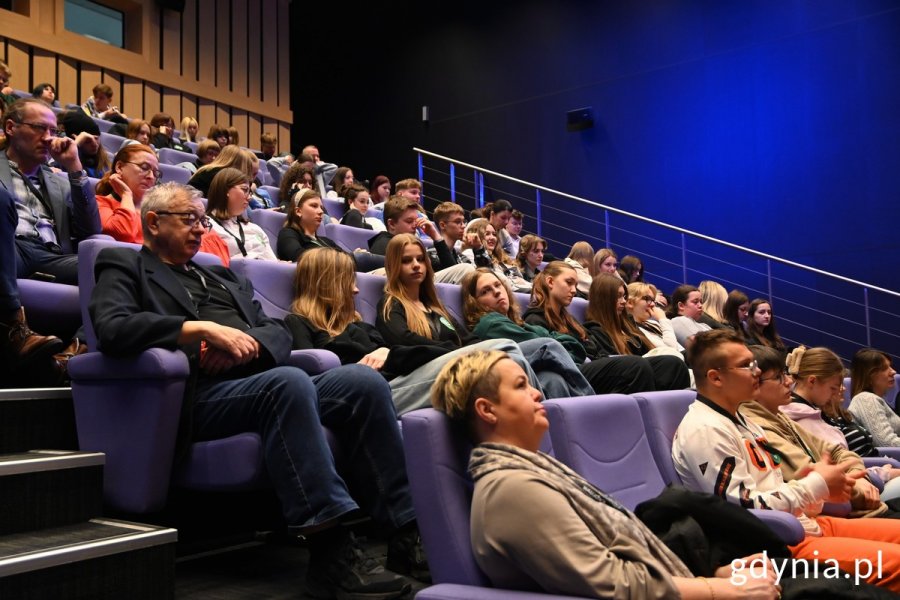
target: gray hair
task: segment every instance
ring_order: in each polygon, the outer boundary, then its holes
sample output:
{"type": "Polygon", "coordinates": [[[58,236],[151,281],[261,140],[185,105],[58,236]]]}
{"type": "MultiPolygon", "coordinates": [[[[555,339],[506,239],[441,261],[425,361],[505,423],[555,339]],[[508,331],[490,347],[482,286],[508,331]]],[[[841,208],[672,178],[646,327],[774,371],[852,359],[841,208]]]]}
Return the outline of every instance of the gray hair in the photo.
{"type": "Polygon", "coordinates": [[[146,192],[141,203],[141,217],[143,229],[143,233],[145,240],[151,237],[150,233],[147,227],[146,218],[147,213],[151,211],[158,213],[158,212],[167,210],[172,202],[178,198],[186,197],[191,201],[198,200],[202,197],[202,193],[195,188],[174,182],[168,182],[159,184],[153,187],[146,192]]]}

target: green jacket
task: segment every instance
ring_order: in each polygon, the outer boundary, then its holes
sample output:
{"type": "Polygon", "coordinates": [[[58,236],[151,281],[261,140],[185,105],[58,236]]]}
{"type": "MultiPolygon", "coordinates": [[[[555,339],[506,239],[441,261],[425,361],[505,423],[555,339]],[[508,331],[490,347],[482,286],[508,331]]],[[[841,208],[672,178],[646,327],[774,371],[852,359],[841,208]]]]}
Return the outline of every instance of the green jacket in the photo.
{"type": "Polygon", "coordinates": [[[550,331],[543,327],[529,324],[518,325],[507,317],[499,313],[492,312],[483,316],[479,321],[472,332],[477,337],[482,340],[505,338],[518,342],[536,339],[541,337],[554,339],[560,343],[570,355],[576,364],[583,364],[586,358],[585,349],[577,339],[567,334],[550,331]]]}

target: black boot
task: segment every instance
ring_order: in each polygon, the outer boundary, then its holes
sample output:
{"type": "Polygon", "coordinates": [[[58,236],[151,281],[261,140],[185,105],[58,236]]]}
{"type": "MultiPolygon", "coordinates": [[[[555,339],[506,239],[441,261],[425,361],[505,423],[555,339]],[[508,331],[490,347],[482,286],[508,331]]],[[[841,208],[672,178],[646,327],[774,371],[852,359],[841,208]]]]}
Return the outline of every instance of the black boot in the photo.
{"type": "Polygon", "coordinates": [[[407,594],[411,588],[410,583],[397,574],[386,570],[373,559],[366,556],[354,536],[345,528],[338,526],[322,532],[309,536],[310,561],[308,567],[306,582],[306,594],[312,598],[347,600],[387,600],[407,594]]]}
{"type": "Polygon", "coordinates": [[[431,583],[431,576],[420,534],[417,527],[414,523],[399,530],[392,535],[389,541],[388,546],[386,567],[395,572],[410,576],[424,583],[431,583]]]}

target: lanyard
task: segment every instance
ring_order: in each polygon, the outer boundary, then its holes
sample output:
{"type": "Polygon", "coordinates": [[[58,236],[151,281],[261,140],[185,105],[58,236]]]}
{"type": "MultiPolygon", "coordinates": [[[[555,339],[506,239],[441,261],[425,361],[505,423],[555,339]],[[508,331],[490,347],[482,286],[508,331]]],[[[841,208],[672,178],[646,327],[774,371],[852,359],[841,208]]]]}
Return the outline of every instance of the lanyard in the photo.
{"type": "Polygon", "coordinates": [[[223,223],[216,217],[212,217],[217,224],[219,224],[223,231],[229,234],[236,242],[240,251],[245,258],[248,254],[245,247],[245,235],[240,221],[236,221],[239,229],[240,237],[235,235],[227,229],[225,227],[223,223]]]}

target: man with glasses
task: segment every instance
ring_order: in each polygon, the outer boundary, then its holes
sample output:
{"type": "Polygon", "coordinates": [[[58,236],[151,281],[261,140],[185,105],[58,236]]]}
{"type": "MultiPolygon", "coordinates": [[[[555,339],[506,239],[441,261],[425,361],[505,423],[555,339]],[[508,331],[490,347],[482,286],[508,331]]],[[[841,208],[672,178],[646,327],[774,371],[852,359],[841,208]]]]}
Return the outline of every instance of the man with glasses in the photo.
{"type": "MultiPolygon", "coordinates": [[[[742,414],[747,406],[753,407],[760,392],[760,369],[754,355],[734,332],[724,329],[698,333],[688,353],[688,361],[694,370],[698,395],[678,428],[673,442],[672,455],[676,469],[684,485],[690,490],[711,493],[746,508],[779,510],[791,513],[799,519],[806,533],[804,540],[791,548],[793,557],[811,560],[835,559],[846,572],[854,573],[854,560],[883,557],[883,579],[867,581],[899,591],[900,573],[894,567],[900,560],[900,522],[893,519],[848,519],[820,516],[824,502],[847,502],[859,478],[865,473],[852,458],[836,464],[827,456],[810,464],[798,477],[786,483],[782,473],[783,455],[770,443],[764,430],[742,414]]],[[[773,381],[781,378],[765,373],[773,381]]]]}
{"type": "Polygon", "coordinates": [[[77,285],[77,242],[102,231],[95,196],[88,183],[74,140],[58,136],[56,116],[47,104],[40,100],[29,98],[17,101],[8,107],[2,119],[7,142],[4,150],[0,151],[0,184],[12,194],[16,201],[17,223],[15,227],[16,273],[18,278],[28,278],[37,273],[59,283],[77,285]],[[65,177],[54,174],[46,164],[51,157],[65,172],[65,177]]]}
{"type": "MultiPolygon", "coordinates": [[[[47,104],[40,100],[29,98],[16,101],[8,106],[2,118],[5,145],[0,154],[0,264],[0,351],[5,367],[15,372],[62,350],[63,343],[57,337],[37,335],[28,327],[18,294],[17,278],[38,277],[77,286],[77,242],[101,231],[97,204],[82,167],[74,140],[57,137],[56,116],[47,104]],[[53,173],[46,164],[51,156],[67,174],[62,177],[53,173]]],[[[67,356],[79,352],[77,338],[65,352],[57,355],[57,362],[62,369],[67,356]]]]}
{"type": "Polygon", "coordinates": [[[292,530],[308,537],[311,553],[307,592],[313,597],[356,596],[384,600],[406,593],[411,586],[402,578],[367,561],[344,526],[360,508],[336,468],[321,425],[331,428],[346,456],[346,475],[378,524],[395,532],[388,553],[399,567],[413,568],[417,536],[400,437],[389,386],[379,372],[361,365],[339,366],[313,378],[297,367],[286,366],[292,345],[291,335],[281,322],[267,317],[254,297],[251,283],[223,267],[206,268],[192,262],[210,225],[197,191],[174,183],[164,183],[146,192],[141,207],[144,243],[140,252],[117,247],[100,251],[96,265],[97,282],[89,308],[100,351],[117,356],[131,356],[153,347],[182,350],[189,358],[191,376],[183,402],[178,444],[182,450],[189,441],[216,439],[250,431],[260,434],[266,469],[281,503],[284,517],[292,530]]]}

